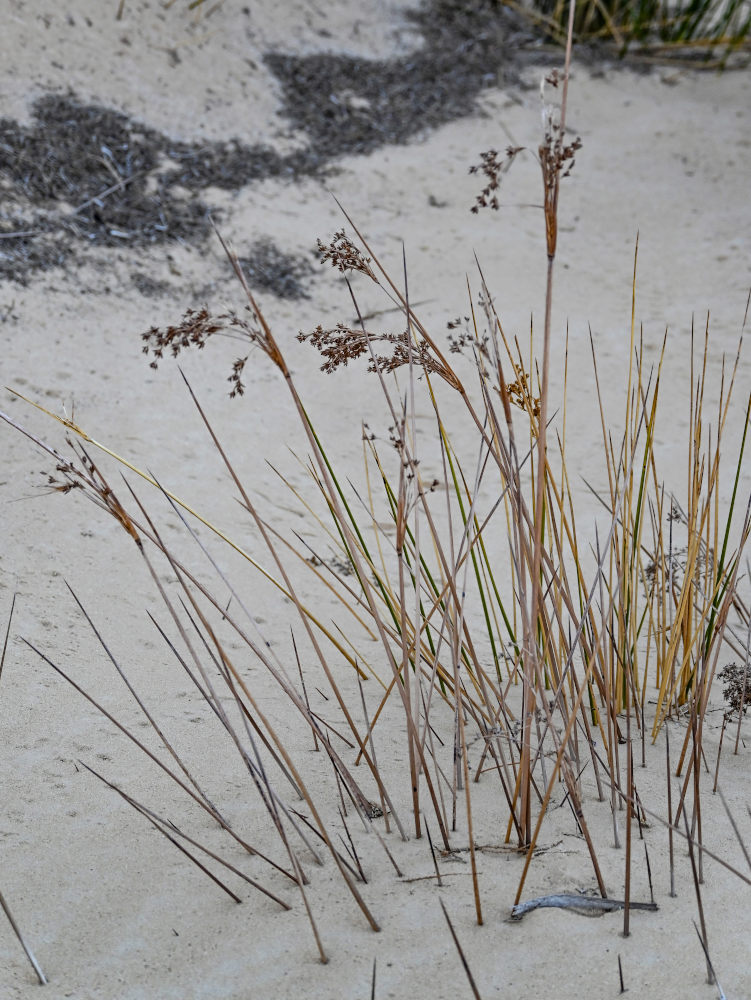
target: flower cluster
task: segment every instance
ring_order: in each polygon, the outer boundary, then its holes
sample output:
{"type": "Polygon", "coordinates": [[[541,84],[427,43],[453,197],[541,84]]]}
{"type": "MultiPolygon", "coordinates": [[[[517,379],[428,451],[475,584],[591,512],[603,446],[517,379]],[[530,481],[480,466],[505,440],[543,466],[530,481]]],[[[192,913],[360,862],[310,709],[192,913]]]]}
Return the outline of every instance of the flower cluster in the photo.
{"type": "Polygon", "coordinates": [[[373,281],[377,281],[376,275],[370,265],[371,259],[364,256],[346,235],[344,229],[336,232],[327,247],[319,238],[317,244],[321,263],[328,261],[341,272],[356,271],[363,273],[370,277],[373,281]]]}

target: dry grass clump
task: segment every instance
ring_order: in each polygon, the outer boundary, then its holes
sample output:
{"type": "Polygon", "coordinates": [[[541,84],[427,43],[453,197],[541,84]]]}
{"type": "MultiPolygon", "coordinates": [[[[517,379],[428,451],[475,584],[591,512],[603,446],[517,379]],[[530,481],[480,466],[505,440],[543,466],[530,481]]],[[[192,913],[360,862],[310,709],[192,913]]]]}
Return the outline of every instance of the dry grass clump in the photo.
{"type": "MultiPolygon", "coordinates": [[[[632,909],[653,910],[654,900],[632,900],[632,829],[655,817],[673,836],[686,838],[694,868],[701,941],[712,976],[700,889],[702,856],[736,870],[707,844],[702,825],[702,747],[710,695],[720,656],[730,648],[743,655],[738,629],[749,625],[748,607],[739,597],[741,557],[751,529],[751,508],[739,493],[751,398],[743,404],[744,432],[730,464],[721,460],[739,359],[723,369],[714,427],[709,428],[708,331],[697,345],[688,391],[690,412],[686,493],[678,499],[665,488],[655,448],[665,345],[655,366],[648,365],[632,308],[627,383],[619,429],[608,426],[598,381],[593,419],[599,426],[607,490],[598,494],[608,518],[602,532],[577,515],[564,436],[551,416],[549,384],[552,286],[557,244],[559,187],[580,144],[565,139],[569,52],[564,73],[547,78],[562,96],[545,105],[545,131],[539,148],[548,270],[546,306],[539,357],[531,362],[505,330],[481,275],[479,303],[446,351],[411,306],[405,276],[393,278],[354,223],[319,245],[322,257],[344,274],[360,322],[300,336],[322,356],[325,373],[362,358],[381,387],[391,432],[386,450],[367,430],[363,435],[366,489],[349,486],[311,420],[281,346],[248,284],[237,256],[225,246],[246,298],[246,313],[190,310],[180,324],[143,335],[153,362],[205,344],[218,333],[240,339],[243,353],[231,373],[232,395],[242,394],[240,375],[252,348],[276,368],[297,414],[313,490],[323,505],[293,491],[336,553],[324,561],[298,538],[285,538],[253,496],[190,385],[198,415],[266,551],[270,569],[251,558],[240,545],[148,474],[119,459],[168,502],[231,596],[230,607],[190,569],[129,480],[117,496],[92,454],[102,446],[71,420],[60,420],[79,441],[71,459],[35,439],[56,462],[51,488],[82,493],[114,517],[135,542],[181,643],[165,640],[237,753],[278,837],[279,859],[263,854],[228,823],[133,688],[132,693],[165,750],[157,755],[87,692],[81,692],[232,839],[246,850],[262,873],[250,884],[286,908],[288,887],[298,891],[322,962],[329,956],[315,916],[315,882],[306,867],[330,859],[365,922],[379,930],[365,893],[367,871],[346,816],[354,815],[401,872],[388,846],[388,834],[429,839],[437,880],[442,879],[435,849],[468,848],[475,919],[483,923],[483,891],[473,827],[473,789],[480,780],[493,783],[505,826],[499,839],[525,856],[513,903],[517,917],[538,905],[622,911],[626,935],[632,909]],[[561,785],[586,849],[599,899],[586,904],[567,893],[521,902],[553,795],[561,785]],[[287,656],[256,636],[246,601],[190,526],[195,517],[250,563],[290,602],[307,650],[305,672],[294,635],[287,656]],[[272,724],[232,646],[237,642],[264,667],[331,767],[329,792],[316,796],[286,737],[272,724]],[[659,738],[668,718],[685,723],[675,771],[681,779],[675,803],[669,795],[658,815],[644,808],[634,778],[634,748],[659,738]],[[354,289],[355,280],[372,281],[402,314],[396,334],[374,334],[365,327],[354,289]],[[292,568],[304,567],[341,606],[352,629],[334,626],[304,602],[292,568]],[[612,814],[613,843],[624,848],[622,877],[606,862],[588,821],[593,796],[612,814]],[[379,765],[379,722],[397,706],[401,723],[401,768],[379,765]],[[313,671],[339,713],[335,726],[313,710],[307,692],[313,671]],[[474,452],[455,447],[452,430],[463,419],[473,428],[474,452]],[[428,441],[417,430],[418,397],[433,413],[434,437],[428,441]],[[441,463],[443,482],[423,478],[422,457],[431,448],[441,463]],[[679,561],[672,533],[679,520],[687,540],[679,561]],[[368,704],[361,680],[375,678],[379,701],[368,704]],[[156,566],[165,559],[176,584],[165,587],[156,566]],[[362,634],[378,641],[378,655],[363,652],[362,634]],[[479,763],[470,769],[470,742],[482,745],[479,763]],[[290,784],[304,804],[296,810],[286,803],[290,784]],[[357,687],[342,677],[342,660],[351,666],[357,687]],[[623,898],[611,898],[613,880],[624,886],[623,898]],[[720,502],[729,473],[730,503],[720,502]]],[[[128,793],[115,789],[214,880],[223,860],[128,793]]],[[[491,153],[482,162],[491,187],[480,197],[490,205],[501,168],[491,153]]],[[[75,688],[76,681],[36,645],[28,645],[75,688]]],[[[122,671],[77,597],[77,603],[121,677],[122,671]]]]}

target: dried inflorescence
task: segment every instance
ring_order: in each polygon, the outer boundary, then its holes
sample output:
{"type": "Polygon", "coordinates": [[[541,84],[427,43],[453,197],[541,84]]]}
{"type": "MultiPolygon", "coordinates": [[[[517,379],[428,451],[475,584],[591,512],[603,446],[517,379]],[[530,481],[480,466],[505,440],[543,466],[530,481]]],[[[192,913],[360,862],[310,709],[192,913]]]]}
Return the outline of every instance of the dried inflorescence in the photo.
{"type": "Polygon", "coordinates": [[[529,385],[530,377],[526,372],[518,371],[516,380],[506,386],[511,403],[528,412],[535,418],[539,416],[540,410],[540,398],[533,396],[529,385]]]}
{"type": "Polygon", "coordinates": [[[369,335],[365,332],[354,330],[339,322],[333,329],[325,329],[320,325],[310,334],[298,333],[297,340],[302,343],[307,342],[317,350],[325,360],[320,369],[327,373],[332,373],[340,367],[346,367],[351,360],[356,360],[368,351],[369,335]]]}
{"type": "Polygon", "coordinates": [[[354,330],[339,322],[333,329],[324,329],[320,324],[311,334],[299,333],[297,339],[302,343],[310,343],[325,359],[320,370],[331,373],[366,354],[371,355],[367,370],[372,373],[380,372],[385,373],[392,372],[411,363],[425,372],[437,374],[456,387],[456,376],[432,354],[427,343],[421,341],[410,345],[409,332],[397,334],[377,334],[362,330],[354,330]],[[371,349],[374,343],[385,343],[391,346],[391,354],[377,354],[371,349]]]}
{"type": "Polygon", "coordinates": [[[75,455],[79,464],[64,459],[53,451],[58,460],[54,473],[46,474],[46,486],[51,491],[67,494],[75,489],[80,489],[100,507],[112,515],[140,547],[141,540],[136,526],[86,449],[67,438],[67,443],[75,455]]]}
{"type": "Polygon", "coordinates": [[[338,230],[327,246],[319,239],[317,243],[321,263],[328,261],[342,273],[349,271],[357,271],[365,274],[377,283],[376,275],[370,265],[371,259],[364,256],[357,246],[347,237],[344,230],[338,230]]]}
{"type": "Polygon", "coordinates": [[[478,350],[484,358],[489,358],[488,344],[490,337],[486,334],[479,336],[470,325],[470,316],[455,317],[455,319],[447,323],[449,347],[450,353],[463,354],[467,348],[472,351],[478,350]]]}
{"type": "MultiPolygon", "coordinates": [[[[448,322],[450,353],[463,353],[468,348],[479,353],[484,359],[490,359],[490,354],[488,348],[489,338],[487,334],[479,338],[469,326],[470,318],[465,316],[448,322]]],[[[506,391],[511,403],[537,419],[540,412],[540,398],[533,396],[530,386],[530,376],[514,364],[514,373],[516,378],[513,382],[506,384],[506,391]]]]}
{"type": "Polygon", "coordinates": [[[371,360],[368,370],[372,371],[392,372],[399,368],[410,364],[423,369],[424,372],[437,374],[453,385],[455,381],[454,374],[432,354],[428,345],[423,341],[410,346],[409,339],[409,334],[407,332],[397,335],[384,335],[374,338],[392,344],[392,351],[390,355],[375,355],[375,366],[371,360]]]}
{"type": "Polygon", "coordinates": [[[503,174],[507,172],[517,155],[524,147],[508,146],[504,157],[501,158],[497,150],[491,149],[480,154],[481,158],[480,164],[471,166],[469,170],[470,174],[481,173],[485,175],[487,182],[481,193],[477,196],[475,204],[471,209],[472,213],[477,214],[480,208],[489,207],[497,211],[500,206],[497,195],[503,174]]]}
{"type": "Polygon", "coordinates": [[[179,325],[172,325],[164,329],[153,326],[140,336],[143,342],[143,353],[154,355],[149,367],[156,369],[166,349],[176,358],[181,351],[190,347],[203,348],[210,336],[225,329],[223,323],[211,319],[208,309],[204,306],[201,310],[187,309],[179,325]]]}
{"type": "Polygon", "coordinates": [[[245,388],[242,378],[245,365],[248,359],[248,354],[243,357],[238,358],[233,362],[232,371],[227,380],[232,386],[229,395],[231,399],[244,394],[245,388]]]}
{"type": "MultiPolygon", "coordinates": [[[[565,128],[561,120],[561,109],[545,100],[545,84],[558,88],[560,76],[556,70],[542,79],[541,96],[543,107],[543,140],[538,149],[544,188],[544,205],[548,253],[554,256],[557,239],[557,202],[560,179],[569,175],[574,165],[576,152],[581,148],[582,143],[578,137],[568,144],[564,140],[565,128]]],[[[481,163],[470,167],[470,174],[481,173],[488,180],[471,210],[475,214],[482,208],[499,209],[498,192],[503,174],[507,172],[516,157],[525,147],[508,146],[504,157],[497,150],[491,149],[481,154],[481,163]]]]}
{"type": "MultiPolygon", "coordinates": [[[[154,326],[142,335],[143,353],[152,355],[151,367],[156,368],[167,351],[175,358],[184,350],[190,348],[202,349],[211,336],[218,333],[241,338],[261,347],[268,354],[264,332],[252,322],[231,310],[213,318],[205,305],[201,310],[188,309],[179,324],[162,329],[154,326]]],[[[235,360],[228,380],[232,387],[229,395],[233,398],[244,393],[244,385],[241,377],[249,355],[235,360]]],[[[249,309],[253,320],[258,319],[249,309]]]]}
{"type": "Polygon", "coordinates": [[[57,492],[64,495],[75,489],[81,489],[85,486],[78,476],[74,465],[68,462],[60,461],[56,466],[55,471],[62,475],[62,479],[52,473],[46,474],[46,480],[45,484],[49,492],[57,492]]]}
{"type": "Polygon", "coordinates": [[[741,713],[745,714],[749,706],[749,700],[751,700],[751,665],[747,664],[739,665],[733,662],[726,665],[717,675],[723,682],[723,697],[733,714],[741,713]]]}
{"type": "Polygon", "coordinates": [[[557,215],[559,187],[561,178],[569,176],[575,162],[575,154],[582,147],[581,139],[577,137],[570,143],[565,143],[565,126],[562,120],[561,108],[545,101],[545,84],[558,88],[560,76],[556,70],[542,79],[540,92],[543,108],[543,141],[538,150],[544,188],[544,207],[548,256],[553,257],[556,251],[557,239],[557,215]]]}

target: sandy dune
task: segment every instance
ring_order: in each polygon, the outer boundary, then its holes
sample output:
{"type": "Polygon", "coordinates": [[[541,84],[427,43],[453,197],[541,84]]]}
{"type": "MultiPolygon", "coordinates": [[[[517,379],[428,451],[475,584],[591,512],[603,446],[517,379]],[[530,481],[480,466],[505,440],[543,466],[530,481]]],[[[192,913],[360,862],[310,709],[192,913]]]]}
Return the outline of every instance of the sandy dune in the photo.
{"type": "MultiPolygon", "coordinates": [[[[121,21],[115,4],[9,0],[3,17],[0,146],[23,141],[36,168],[50,162],[47,195],[0,164],[0,227],[7,233],[26,227],[37,235],[0,240],[2,383],[76,423],[206,514],[262,564],[270,562],[215,454],[174,363],[150,369],[138,338],[149,327],[177,322],[186,308],[242,306],[242,294],[206,218],[209,212],[243,259],[317,428],[345,476],[362,483],[362,419],[386,439],[389,420],[375,379],[356,366],[327,377],[296,333],[354,318],[352,303],[338,273],[317,263],[315,244],[343,226],[335,195],[397,276],[405,246],[412,302],[426,326],[444,339],[447,322],[468,312],[467,277],[477,295],[477,255],[507,330],[527,343],[530,315],[539,324],[544,304],[545,256],[538,169],[531,155],[521,155],[503,184],[500,213],[470,214],[479,184],[467,170],[489,146],[537,146],[540,134],[539,81],[550,58],[518,27],[486,21],[507,43],[484,52],[481,76],[455,51],[455,90],[404,125],[385,106],[409,108],[400,80],[421,74],[420,101],[447,50],[436,14],[415,20],[416,3],[224,2],[200,17],[174,5],[127,0],[121,21]],[[88,205],[62,162],[44,161],[45,113],[96,155],[96,195],[111,181],[122,207],[88,205]],[[159,184],[163,215],[138,216],[159,184]],[[119,171],[130,154],[142,157],[126,186],[119,171]],[[322,87],[306,106],[301,78],[322,87]],[[96,138],[97,131],[126,138],[119,148],[96,138]],[[379,60],[371,90],[363,60],[379,60]]],[[[507,922],[524,859],[504,845],[508,813],[490,779],[472,792],[485,926],[475,924],[463,812],[437,888],[428,843],[386,836],[403,877],[353,815],[349,824],[369,880],[362,893],[382,929],[374,934],[329,861],[319,870],[306,854],[310,898],[330,962],[322,965],[295,885],[246,854],[20,639],[39,648],[153,749],[163,752],[65,587],[71,585],[133,683],[242,837],[280,861],[278,838],[233,747],[148,620],[146,609],[172,630],[144,563],[120,526],[77,496],[50,495],[44,487],[55,461],[5,424],[0,429],[0,629],[18,595],[0,686],[0,888],[49,979],[44,996],[90,1000],[368,997],[377,959],[376,997],[449,998],[471,994],[437,897],[443,898],[483,997],[607,997],[619,994],[618,956],[631,997],[714,997],[694,928],[696,901],[687,852],[677,847],[678,898],[669,898],[666,833],[657,821],[645,829],[658,912],[633,912],[628,940],[618,913],[593,918],[550,908],[507,922]],[[90,766],[215,849],[293,906],[289,913],[235,877],[239,907],[81,765],[90,766]]],[[[735,355],[751,276],[749,71],[710,75],[662,65],[640,72],[605,61],[573,69],[568,123],[584,144],[561,195],[561,235],[555,295],[552,397],[560,405],[565,329],[569,330],[568,462],[601,487],[588,328],[592,330],[603,383],[616,411],[627,364],[634,248],[639,237],[636,316],[652,359],[670,329],[662,405],[670,416],[658,444],[668,489],[684,489],[691,323],[701,335],[710,313],[710,380],[716,393],[722,354],[735,355]]],[[[311,484],[290,448],[305,459],[306,447],[278,374],[256,353],[245,366],[243,399],[226,396],[235,345],[216,343],[180,362],[259,505],[280,529],[328,546],[266,461],[306,491],[311,484]]],[[[748,884],[706,857],[703,900],[713,960],[727,997],[751,997],[748,884]]],[[[254,691],[338,831],[338,794],[330,769],[272,680],[238,643],[229,641],[254,691]]],[[[531,870],[524,897],[593,889],[591,867],[561,787],[531,870]]],[[[294,671],[289,631],[295,608],[240,560],[222,555],[262,637],[294,671]]],[[[400,813],[409,816],[409,787],[398,710],[383,718],[378,749],[400,813]]],[[[0,915],[0,998],[37,996],[36,979],[7,923],[0,915]]],[[[610,812],[588,788],[586,810],[613,897],[623,898],[623,851],[614,850],[610,812]]],[[[721,784],[747,837],[750,749],[723,753],[721,784]]],[[[743,856],[705,773],[706,843],[747,876],[743,856]]],[[[66,447],[61,426],[2,389],[0,410],[62,452],[66,447]]],[[[636,781],[644,805],[664,814],[664,744],[648,744],[636,781]]],[[[338,718],[308,650],[302,648],[313,704],[333,725],[338,718]]],[[[729,443],[739,440],[751,375],[748,354],[741,361],[729,443]]],[[[328,619],[344,612],[302,573],[300,591],[328,619]]],[[[722,716],[721,699],[708,717],[705,751],[712,770],[722,716]]],[[[165,520],[170,541],[178,542],[178,523],[143,483],[136,487],[165,520]]],[[[650,899],[641,840],[632,897],[650,899]]],[[[363,313],[384,308],[363,281],[355,283],[363,313]]],[[[212,576],[196,547],[179,543],[200,579],[212,576]]],[[[334,667],[355,704],[359,697],[351,669],[340,659],[334,667]]],[[[603,513],[578,482],[575,492],[594,523],[603,513]]],[[[739,493],[749,496],[751,464],[745,459],[739,493]]],[[[97,453],[117,490],[118,465],[97,453]]],[[[276,789],[295,807],[295,796],[280,777],[276,789]]],[[[364,684],[370,706],[378,699],[376,680],[364,684]]],[[[158,564],[163,583],[175,581],[169,565],[158,564]]],[[[686,724],[671,724],[678,743],[686,724]]],[[[430,413],[418,412],[427,435],[430,413]]]]}

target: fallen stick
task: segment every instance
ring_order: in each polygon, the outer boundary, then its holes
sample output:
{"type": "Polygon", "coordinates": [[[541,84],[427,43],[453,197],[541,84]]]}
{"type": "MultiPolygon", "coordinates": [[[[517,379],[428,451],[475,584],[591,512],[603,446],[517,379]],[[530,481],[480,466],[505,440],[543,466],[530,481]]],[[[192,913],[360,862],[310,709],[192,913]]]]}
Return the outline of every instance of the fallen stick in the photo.
{"type": "MultiPolygon", "coordinates": [[[[512,907],[511,920],[519,920],[528,913],[539,908],[558,908],[569,909],[586,916],[601,916],[605,913],[620,910],[625,907],[625,901],[609,898],[591,897],[573,894],[553,894],[522,902],[512,907]]],[[[635,902],[631,901],[629,905],[631,909],[654,911],[660,909],[655,902],[635,902]]]]}

